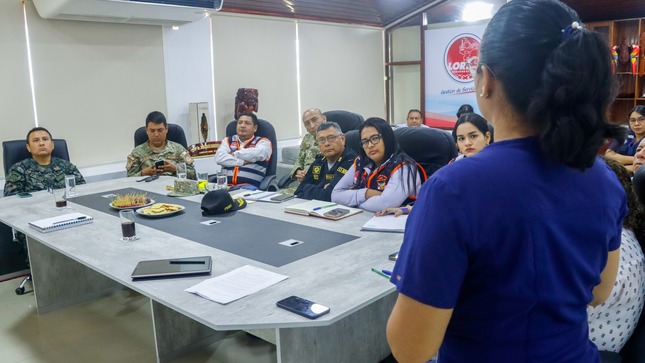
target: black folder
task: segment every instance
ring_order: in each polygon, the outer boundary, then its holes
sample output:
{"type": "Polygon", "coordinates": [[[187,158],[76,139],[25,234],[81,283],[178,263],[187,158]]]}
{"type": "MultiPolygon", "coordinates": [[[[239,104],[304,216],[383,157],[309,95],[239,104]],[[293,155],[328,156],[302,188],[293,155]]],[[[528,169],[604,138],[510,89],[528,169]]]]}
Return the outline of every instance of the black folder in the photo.
{"type": "Polygon", "coordinates": [[[185,276],[204,275],[210,274],[212,265],[212,261],[210,256],[200,256],[198,257],[192,257],[142,261],[138,263],[131,276],[133,280],[137,280],[161,278],[176,277],[185,276]]]}

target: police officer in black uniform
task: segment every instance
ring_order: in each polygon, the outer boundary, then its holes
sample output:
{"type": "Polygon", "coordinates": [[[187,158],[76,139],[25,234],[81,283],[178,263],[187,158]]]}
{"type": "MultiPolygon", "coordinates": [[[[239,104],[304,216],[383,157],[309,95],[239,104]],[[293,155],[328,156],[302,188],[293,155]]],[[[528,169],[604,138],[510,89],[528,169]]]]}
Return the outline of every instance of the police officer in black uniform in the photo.
{"type": "Polygon", "coordinates": [[[295,194],[299,198],[331,201],[331,194],[334,187],[346,173],[351,166],[357,155],[349,148],[345,148],[345,138],[339,125],[334,122],[324,122],[318,128],[316,134],[316,138],[320,152],[316,157],[296,191],[295,194]]]}

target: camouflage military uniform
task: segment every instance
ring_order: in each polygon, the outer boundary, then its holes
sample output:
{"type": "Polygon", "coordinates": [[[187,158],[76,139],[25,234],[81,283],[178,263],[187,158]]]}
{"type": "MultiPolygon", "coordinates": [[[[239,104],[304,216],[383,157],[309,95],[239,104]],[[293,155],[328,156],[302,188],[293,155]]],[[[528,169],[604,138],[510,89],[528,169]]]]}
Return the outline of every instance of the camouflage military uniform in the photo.
{"type": "Polygon", "coordinates": [[[4,194],[6,196],[14,195],[23,192],[33,192],[47,189],[48,187],[57,188],[65,188],[65,175],[75,175],[76,179],[76,184],[84,184],[85,180],[77,168],[71,163],[56,157],[52,157],[49,165],[45,166],[40,165],[32,158],[28,158],[13,165],[9,170],[8,174],[5,179],[4,194]]]}
{"type": "Polygon", "coordinates": [[[315,161],[317,154],[320,152],[318,146],[317,142],[314,135],[307,133],[303,138],[295,164],[290,174],[292,178],[297,171],[301,169],[306,172],[309,168],[311,164],[315,161]]]}
{"type": "MultiPolygon", "coordinates": [[[[126,168],[128,176],[140,176],[142,170],[153,165],[158,160],[166,160],[174,162],[185,162],[187,167],[187,178],[196,180],[196,174],[192,159],[187,150],[181,144],[168,140],[166,146],[163,151],[157,152],[150,147],[148,142],[142,144],[136,147],[127,158],[127,163],[126,168]]],[[[174,175],[167,172],[163,175],[174,175]]]]}

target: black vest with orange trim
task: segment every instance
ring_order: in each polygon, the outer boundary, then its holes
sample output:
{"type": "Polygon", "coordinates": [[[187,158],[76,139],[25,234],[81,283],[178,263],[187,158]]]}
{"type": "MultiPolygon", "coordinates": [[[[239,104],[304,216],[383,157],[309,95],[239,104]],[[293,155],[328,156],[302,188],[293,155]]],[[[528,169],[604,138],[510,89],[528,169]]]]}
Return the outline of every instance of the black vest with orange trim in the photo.
{"type": "MultiPolygon", "coordinates": [[[[227,171],[228,184],[235,185],[247,183],[255,186],[259,186],[266,175],[267,170],[271,156],[264,160],[253,163],[246,164],[242,166],[228,167],[222,167],[227,171]]],[[[263,137],[256,136],[252,139],[248,140],[241,145],[244,147],[240,147],[240,142],[236,134],[232,136],[225,138],[232,153],[240,149],[254,148],[263,137]]]]}
{"type": "MultiPolygon", "coordinates": [[[[354,188],[358,189],[367,188],[377,190],[382,192],[386,188],[387,184],[393,173],[398,170],[406,164],[406,162],[392,162],[391,158],[389,159],[378,168],[369,174],[369,176],[364,169],[361,176],[357,164],[360,158],[357,158],[354,162],[354,167],[356,171],[354,177],[354,188]]],[[[427,176],[423,167],[419,164],[415,162],[422,183],[426,181],[427,176]]],[[[404,202],[403,205],[407,205],[412,203],[416,200],[416,196],[412,195],[409,195],[404,202]]]]}

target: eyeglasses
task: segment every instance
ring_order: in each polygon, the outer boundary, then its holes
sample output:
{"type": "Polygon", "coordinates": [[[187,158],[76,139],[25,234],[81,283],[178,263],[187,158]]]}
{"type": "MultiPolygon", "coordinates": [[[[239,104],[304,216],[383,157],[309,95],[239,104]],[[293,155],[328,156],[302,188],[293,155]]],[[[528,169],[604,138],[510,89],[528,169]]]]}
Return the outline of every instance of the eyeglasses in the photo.
{"type": "Polygon", "coordinates": [[[629,121],[630,123],[634,123],[645,124],[645,117],[639,117],[637,118],[630,118],[629,121]]]}
{"type": "Polygon", "coordinates": [[[479,62],[478,60],[474,59],[467,63],[472,76],[474,78],[476,74],[480,72],[482,67],[486,67],[489,71],[493,77],[494,79],[498,79],[495,73],[491,68],[491,67],[484,63],[479,62]]]}
{"type": "Polygon", "coordinates": [[[369,139],[361,139],[360,142],[362,148],[367,148],[371,142],[372,145],[377,145],[382,139],[382,135],[380,134],[374,134],[376,135],[372,135],[369,139]]]}
{"type": "Polygon", "coordinates": [[[334,142],[337,138],[339,138],[342,134],[338,135],[330,135],[326,137],[323,137],[316,139],[316,142],[320,145],[324,144],[325,142],[330,143],[334,142]]]}

